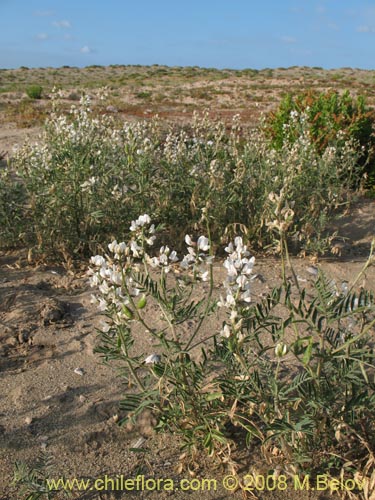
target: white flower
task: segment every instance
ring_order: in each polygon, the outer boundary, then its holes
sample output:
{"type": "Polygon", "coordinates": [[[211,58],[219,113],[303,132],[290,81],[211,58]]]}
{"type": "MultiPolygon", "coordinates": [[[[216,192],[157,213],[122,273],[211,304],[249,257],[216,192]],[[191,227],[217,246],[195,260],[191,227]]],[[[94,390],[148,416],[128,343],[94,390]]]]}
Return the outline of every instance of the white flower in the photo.
{"type": "Polygon", "coordinates": [[[157,354],[152,354],[145,358],[144,363],[147,364],[156,364],[160,362],[161,360],[161,356],[157,354]]]}
{"type": "Polygon", "coordinates": [[[107,307],[107,301],[104,299],[100,297],[98,297],[98,301],[99,303],[98,307],[99,311],[105,311],[107,307]]]}
{"type": "Polygon", "coordinates": [[[200,275],[200,279],[205,282],[208,281],[209,276],[209,272],[207,271],[203,272],[200,275]]]}
{"type": "Polygon", "coordinates": [[[233,295],[231,290],[228,290],[225,300],[220,295],[220,299],[218,302],[218,306],[220,307],[224,307],[231,308],[231,307],[236,305],[236,301],[233,295]]]}
{"type": "Polygon", "coordinates": [[[116,270],[112,270],[110,276],[110,280],[113,284],[117,285],[121,285],[122,283],[122,278],[121,273],[116,270]]]}
{"type": "Polygon", "coordinates": [[[146,243],[150,246],[152,246],[155,240],[156,240],[156,236],[152,236],[148,238],[146,238],[146,243]]]}
{"type": "Polygon", "coordinates": [[[111,250],[109,251],[113,253],[115,252],[115,248],[118,243],[117,244],[117,240],[112,241],[109,245],[108,243],[108,249],[111,250]]]}
{"type": "Polygon", "coordinates": [[[136,221],[132,221],[130,228],[131,231],[135,231],[139,228],[145,226],[146,224],[150,224],[151,220],[149,215],[148,214],[144,214],[140,216],[139,216],[137,220],[136,221]]]}
{"type": "Polygon", "coordinates": [[[103,281],[100,285],[99,287],[99,291],[104,295],[106,295],[110,293],[111,289],[108,284],[107,281],[103,281]]]}
{"type": "Polygon", "coordinates": [[[188,269],[195,261],[195,257],[189,253],[190,254],[185,255],[180,263],[180,266],[184,269],[188,269]]]}
{"type": "Polygon", "coordinates": [[[203,251],[205,252],[209,250],[210,246],[208,238],[204,236],[200,236],[198,239],[197,243],[198,249],[203,251]]]}
{"type": "Polygon", "coordinates": [[[278,343],[275,348],[275,352],[276,356],[280,358],[284,356],[288,351],[288,347],[287,345],[282,343],[278,343]]]}
{"type": "Polygon", "coordinates": [[[251,294],[250,289],[248,289],[243,293],[241,295],[241,300],[242,300],[247,303],[250,303],[251,301],[251,294]]]}
{"type": "Polygon", "coordinates": [[[226,323],[220,332],[220,334],[222,337],[229,338],[231,336],[231,332],[230,328],[226,323]]]}
{"type": "Polygon", "coordinates": [[[90,193],[92,187],[96,184],[97,180],[97,178],[95,177],[90,177],[88,181],[86,181],[80,185],[82,191],[89,191],[90,193]]]}
{"type": "Polygon", "coordinates": [[[139,225],[144,226],[146,224],[150,224],[151,220],[149,215],[148,214],[144,214],[144,215],[139,216],[138,221],[139,225]]]}
{"type": "Polygon", "coordinates": [[[108,333],[111,328],[111,327],[108,323],[103,320],[101,320],[100,323],[100,330],[104,333],[108,333]]]}
{"type": "Polygon", "coordinates": [[[134,257],[138,258],[139,257],[142,250],[142,247],[139,246],[136,241],[132,240],[130,243],[130,249],[132,252],[134,257]]]}
{"type": "Polygon", "coordinates": [[[185,235],[185,241],[188,246],[193,246],[194,244],[190,236],[191,235],[185,235]]]}
{"type": "Polygon", "coordinates": [[[90,263],[97,267],[101,267],[102,266],[106,263],[106,261],[104,257],[100,255],[95,255],[97,256],[92,256],[90,260],[90,263]]]}
{"type": "Polygon", "coordinates": [[[226,269],[227,269],[227,273],[229,277],[233,277],[237,276],[237,270],[232,260],[228,259],[226,259],[223,264],[226,269]]]}
{"type": "Polygon", "coordinates": [[[231,241],[227,247],[225,247],[225,250],[226,252],[231,254],[232,252],[233,254],[234,248],[233,244],[231,241]]]}
{"type": "Polygon", "coordinates": [[[251,303],[250,285],[252,280],[251,276],[255,261],[254,257],[248,258],[249,253],[245,244],[244,246],[242,237],[239,236],[234,239],[234,245],[231,241],[225,249],[225,251],[229,254],[223,264],[227,271],[227,278],[224,284],[227,291],[227,297],[225,301],[221,300],[219,304],[222,307],[228,307],[232,308],[236,306],[237,300],[247,303],[251,303]]]}
{"type": "Polygon", "coordinates": [[[172,251],[170,255],[169,256],[169,260],[172,262],[177,262],[178,260],[177,254],[176,251],[172,251]]]}

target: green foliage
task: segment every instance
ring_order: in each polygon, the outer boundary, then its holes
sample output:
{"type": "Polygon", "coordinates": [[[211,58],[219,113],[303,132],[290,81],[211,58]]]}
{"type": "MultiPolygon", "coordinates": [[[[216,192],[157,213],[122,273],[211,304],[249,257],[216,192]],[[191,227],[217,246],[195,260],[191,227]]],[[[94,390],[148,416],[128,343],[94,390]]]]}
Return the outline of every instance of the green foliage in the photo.
{"type": "MultiPolygon", "coordinates": [[[[367,481],[374,471],[375,428],[374,423],[375,410],[374,357],[372,338],[375,321],[374,293],[345,284],[336,284],[320,271],[310,291],[300,289],[297,279],[294,286],[286,280],[286,266],[282,266],[283,282],[265,295],[257,304],[248,300],[253,262],[240,237],[226,247],[228,256],[224,263],[227,275],[220,300],[213,299],[213,256],[210,240],[202,236],[195,243],[187,236],[188,253],[181,261],[180,270],[175,265],[176,253],[163,245],[157,257],[150,258],[146,247],[152,243],[150,220],[145,214],[132,224],[134,237],[127,243],[111,242],[108,255],[91,257],[91,285],[98,289],[98,303],[106,318],[100,333],[101,344],[98,350],[107,361],[114,361],[131,389],[125,396],[122,405],[126,420],[135,420],[147,409],[156,419],[156,430],[179,434],[188,450],[204,449],[227,460],[236,446],[233,429],[259,448],[271,469],[277,466],[288,473],[350,473],[353,469],[367,481]],[[208,327],[206,337],[200,332],[204,324],[209,325],[219,306],[224,327],[219,331],[208,327]],[[142,351],[139,334],[145,330],[153,339],[153,353],[142,351]],[[201,294],[194,292],[204,278],[209,280],[209,287],[203,299],[193,299],[201,294]],[[161,312],[160,319],[149,323],[148,306],[161,312]],[[181,268],[189,270],[188,274],[181,274],[181,268]]],[[[289,261],[285,238],[285,214],[282,210],[275,232],[279,236],[285,262],[289,261]]],[[[373,262],[372,254],[363,271],[373,262]]]]}
{"type": "Polygon", "coordinates": [[[8,166],[6,166],[0,170],[0,247],[11,247],[21,240],[22,242],[22,233],[24,226],[23,219],[24,207],[27,202],[27,199],[24,187],[21,183],[15,180],[8,166]]]}
{"type": "MultiPolygon", "coordinates": [[[[43,451],[37,459],[35,464],[33,467],[29,467],[25,462],[15,462],[13,484],[18,487],[18,494],[22,496],[26,500],[41,500],[39,499],[52,500],[60,491],[50,489],[48,485],[48,481],[53,472],[53,462],[51,456],[47,453],[43,451]]],[[[62,492],[69,498],[71,494],[67,491],[62,492]]]]}
{"type": "MultiPolygon", "coordinates": [[[[288,233],[300,248],[325,250],[328,239],[324,231],[330,216],[337,208],[350,200],[350,186],[356,183],[359,154],[350,142],[339,141],[319,155],[302,126],[300,138],[275,152],[260,131],[243,131],[236,115],[229,132],[223,122],[210,120],[208,114],[194,115],[192,122],[184,128],[165,129],[157,120],[128,123],[119,128],[111,117],[106,115],[92,116],[89,99],[83,98],[79,106],[73,106],[69,115],[54,112],[47,122],[42,140],[36,145],[28,144],[13,157],[12,167],[17,173],[18,190],[25,190],[26,200],[22,208],[24,242],[44,253],[67,257],[85,255],[93,252],[115,234],[127,235],[131,221],[139,213],[149,212],[157,222],[163,224],[171,241],[181,240],[183,230],[190,232],[201,230],[201,210],[207,207],[216,215],[211,227],[213,240],[217,243],[241,229],[254,247],[279,249],[273,245],[270,228],[274,216],[268,198],[283,189],[283,197],[293,208],[295,216],[288,233]]],[[[7,226],[13,225],[9,214],[7,226]]],[[[13,238],[18,241],[19,231],[13,238]]]]}
{"type": "Polygon", "coordinates": [[[310,139],[315,146],[318,153],[322,154],[328,146],[333,146],[346,140],[350,140],[357,145],[358,152],[363,151],[362,160],[362,166],[368,165],[364,171],[375,180],[375,159],[374,112],[367,107],[363,96],[353,98],[348,91],[340,95],[337,91],[329,91],[325,93],[318,93],[309,91],[301,95],[295,96],[288,94],[284,97],[277,111],[269,113],[265,125],[265,129],[273,147],[281,149],[285,142],[294,143],[300,135],[301,120],[307,121],[310,139]]]}
{"type": "Polygon", "coordinates": [[[26,92],[27,96],[31,99],[41,99],[42,95],[43,89],[40,85],[32,85],[26,88],[26,92]]]}

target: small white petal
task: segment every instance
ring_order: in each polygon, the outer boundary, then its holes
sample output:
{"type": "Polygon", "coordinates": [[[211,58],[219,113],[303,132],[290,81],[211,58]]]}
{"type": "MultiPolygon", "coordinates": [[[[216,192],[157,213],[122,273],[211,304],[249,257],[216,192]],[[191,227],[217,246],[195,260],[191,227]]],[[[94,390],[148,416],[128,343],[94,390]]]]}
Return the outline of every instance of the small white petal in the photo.
{"type": "Polygon", "coordinates": [[[145,364],[155,364],[160,362],[161,360],[161,356],[156,354],[151,354],[144,360],[145,364]]]}
{"type": "Polygon", "coordinates": [[[208,238],[204,236],[200,236],[198,239],[197,243],[198,249],[204,251],[204,252],[209,250],[210,246],[208,238]]]}
{"type": "Polygon", "coordinates": [[[229,327],[226,323],[220,333],[221,336],[227,338],[229,338],[231,336],[231,332],[229,327]]]}
{"type": "Polygon", "coordinates": [[[187,245],[191,246],[195,245],[194,244],[190,236],[189,235],[185,235],[185,241],[187,245]]]}

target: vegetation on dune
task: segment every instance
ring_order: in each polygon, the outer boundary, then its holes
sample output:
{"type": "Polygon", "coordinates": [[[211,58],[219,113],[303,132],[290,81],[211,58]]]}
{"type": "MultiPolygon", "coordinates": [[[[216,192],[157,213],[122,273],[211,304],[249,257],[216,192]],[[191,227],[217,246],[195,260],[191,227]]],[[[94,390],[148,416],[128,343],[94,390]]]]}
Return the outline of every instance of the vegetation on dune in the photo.
{"type": "Polygon", "coordinates": [[[354,99],[348,91],[341,94],[336,91],[331,91],[324,93],[318,93],[310,91],[297,96],[288,93],[281,102],[277,110],[269,114],[265,123],[265,130],[275,148],[281,149],[285,142],[294,143],[301,135],[300,123],[294,118],[303,114],[309,128],[309,136],[318,153],[322,154],[326,151],[327,147],[334,146],[339,142],[350,140],[355,143],[358,152],[363,151],[360,161],[363,171],[369,178],[369,182],[373,184],[375,180],[375,132],[374,128],[375,114],[366,104],[365,99],[361,95],[354,99]]]}
{"type": "MultiPolygon", "coordinates": [[[[130,389],[121,402],[126,421],[134,422],[144,411],[150,412],[157,431],[172,432],[182,437],[184,448],[193,455],[200,448],[238,470],[233,454],[239,443],[259,451],[282,486],[292,474],[318,473],[356,479],[355,489],[362,484],[364,499],[373,494],[375,471],[375,401],[373,336],[375,312],[373,292],[356,287],[363,273],[352,285],[335,283],[318,271],[311,291],[304,290],[290,263],[289,248],[320,253],[328,249],[331,236],[325,230],[332,214],[349,203],[373,152],[372,117],[362,99],[331,94],[286,99],[261,129],[245,129],[236,115],[229,126],[204,114],[194,114],[192,121],[180,127],[163,124],[157,119],[120,123],[111,116],[92,112],[90,98],[85,96],[66,113],[59,111],[58,95],[53,96],[53,112],[46,122],[41,142],[24,145],[0,173],[0,230],[2,246],[25,245],[41,258],[80,259],[91,256],[89,274],[95,301],[103,315],[99,351],[106,361],[115,360],[130,389]],[[251,248],[280,254],[282,283],[272,290],[265,290],[257,304],[252,301],[254,259],[251,248]],[[225,276],[219,299],[214,294],[214,261],[223,246],[225,276]],[[223,326],[203,338],[202,327],[218,313],[223,326]],[[153,352],[139,352],[139,333],[153,337],[153,352]],[[161,314],[149,322],[154,305],[161,314]],[[156,251],[152,249],[159,240],[164,244],[156,251]],[[202,282],[207,292],[202,297],[202,282]]],[[[15,481],[36,498],[47,494],[45,474],[17,465],[15,481]]],[[[372,252],[363,272],[375,261],[372,252]]]]}
{"type": "MultiPolygon", "coordinates": [[[[238,236],[224,248],[227,256],[223,264],[226,274],[220,299],[213,299],[213,271],[214,255],[209,233],[210,217],[206,210],[202,214],[208,233],[195,240],[189,235],[185,236],[187,251],[183,257],[167,246],[162,246],[154,258],[149,252],[155,240],[155,227],[147,213],[132,222],[129,241],[112,241],[104,254],[93,256],[90,262],[91,284],[97,292],[95,299],[104,317],[99,331],[101,344],[98,350],[106,361],[116,361],[121,375],[132,390],[126,393],[121,406],[125,414],[123,422],[134,421],[145,411],[151,412],[156,430],[181,435],[185,448],[192,454],[201,449],[231,465],[235,474],[237,466],[232,454],[240,440],[253,449],[259,449],[271,472],[278,471],[274,480],[282,476],[286,489],[286,482],[291,475],[324,473],[329,477],[356,478],[353,489],[372,491],[375,466],[374,416],[375,412],[374,355],[371,338],[375,322],[375,306],[373,294],[365,290],[355,291],[355,285],[337,285],[320,272],[310,293],[287,281],[285,263],[289,261],[285,235],[293,213],[285,199],[275,198],[274,203],[273,236],[283,250],[282,284],[264,295],[260,303],[252,304],[251,291],[255,262],[242,238],[238,236]],[[201,329],[219,309],[223,320],[221,330],[214,330],[202,338],[201,329]],[[139,337],[145,331],[153,338],[152,351],[139,352],[139,337]],[[194,291],[203,280],[209,282],[208,291],[202,299],[194,291]],[[161,314],[151,324],[148,306],[156,303],[161,314]]],[[[373,262],[371,256],[365,268],[373,262]]]]}
{"type": "Polygon", "coordinates": [[[26,92],[27,96],[31,99],[41,99],[42,95],[43,89],[40,85],[32,85],[26,88],[26,92]]]}
{"type": "Polygon", "coordinates": [[[104,115],[92,116],[89,97],[84,97],[78,106],[73,106],[68,114],[55,110],[47,121],[41,143],[24,145],[13,158],[10,167],[2,172],[0,189],[16,195],[10,204],[3,198],[1,209],[3,243],[22,243],[47,255],[78,257],[95,252],[109,237],[128,234],[130,222],[140,213],[148,212],[158,224],[163,224],[171,241],[181,237],[183,229],[194,233],[201,230],[200,214],[203,207],[215,214],[211,229],[213,244],[219,244],[240,230],[254,248],[279,251],[271,238],[272,218],[271,198],[281,195],[295,215],[289,226],[288,237],[296,249],[320,252],[328,249],[330,236],[324,231],[333,212],[350,200],[350,187],[359,183],[361,170],[360,162],[365,153],[353,138],[333,137],[326,149],[317,150],[309,121],[304,113],[292,112],[290,126],[300,134],[284,141],[281,147],[275,147],[260,130],[243,130],[238,115],[234,117],[229,132],[223,122],[211,120],[207,114],[195,115],[191,123],[183,127],[166,127],[156,119],[117,125],[111,116],[104,115]]]}

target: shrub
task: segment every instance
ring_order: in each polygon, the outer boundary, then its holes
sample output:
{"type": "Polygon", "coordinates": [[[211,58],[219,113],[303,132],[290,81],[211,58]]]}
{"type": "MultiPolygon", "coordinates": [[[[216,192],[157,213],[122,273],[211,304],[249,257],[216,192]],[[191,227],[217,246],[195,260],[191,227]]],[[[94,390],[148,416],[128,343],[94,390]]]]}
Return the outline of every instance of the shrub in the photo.
{"type": "MultiPolygon", "coordinates": [[[[91,285],[99,292],[95,298],[105,318],[99,332],[101,343],[98,349],[106,361],[114,361],[130,389],[124,396],[122,407],[125,413],[123,423],[135,420],[146,409],[156,421],[156,430],[179,434],[188,450],[203,449],[228,461],[240,432],[248,446],[258,446],[270,469],[278,467],[282,475],[315,472],[351,474],[352,470],[369,485],[374,469],[373,453],[375,445],[374,420],[375,413],[374,354],[371,339],[375,309],[373,293],[343,285],[337,286],[320,272],[309,294],[299,287],[298,281],[292,286],[285,277],[285,266],[282,267],[283,282],[255,305],[251,300],[251,286],[254,261],[240,236],[226,247],[225,269],[227,274],[220,300],[213,298],[213,267],[214,255],[210,237],[202,235],[195,241],[188,235],[184,238],[189,252],[181,259],[169,246],[162,246],[156,257],[151,257],[148,252],[155,239],[155,228],[146,213],[131,223],[132,236],[128,242],[113,242],[108,245],[108,254],[91,257],[91,285]],[[219,306],[223,323],[220,331],[212,328],[212,316],[219,306]],[[145,332],[155,340],[151,351],[143,351],[145,332]],[[210,283],[204,295],[198,286],[201,281],[210,283]],[[150,311],[157,308],[161,314],[150,322],[150,311]],[[206,322],[209,326],[206,335],[201,334],[206,322]]],[[[286,222],[293,217],[293,211],[277,199],[280,210],[273,223],[283,249],[284,262],[289,261],[285,240],[286,222]]],[[[203,217],[209,230],[209,219],[204,212],[203,217]]]]}
{"type": "Polygon", "coordinates": [[[285,142],[294,143],[300,135],[300,119],[306,120],[308,125],[310,138],[319,154],[323,154],[326,148],[349,139],[357,144],[358,151],[364,150],[361,162],[362,166],[366,166],[364,170],[375,182],[375,159],[374,112],[367,107],[363,96],[353,98],[347,90],[341,95],[333,90],[325,93],[317,93],[309,91],[297,97],[287,94],[283,99],[277,111],[269,113],[265,123],[265,130],[274,148],[281,149],[285,142]]]}
{"type": "Polygon", "coordinates": [[[6,166],[1,168],[0,173],[0,240],[2,248],[12,247],[22,241],[22,234],[24,227],[24,223],[23,218],[24,212],[23,208],[27,202],[27,198],[24,187],[21,183],[16,181],[9,168],[6,166]]]}
{"type": "Polygon", "coordinates": [[[42,95],[43,89],[40,85],[31,85],[26,89],[26,93],[29,98],[32,99],[41,99],[42,95]]]}
{"type": "Polygon", "coordinates": [[[157,222],[163,224],[172,242],[181,239],[183,230],[201,231],[201,210],[206,207],[216,216],[211,228],[213,241],[218,245],[223,237],[229,238],[240,226],[254,247],[276,249],[268,225],[273,218],[268,196],[283,189],[283,199],[293,206],[296,214],[288,234],[303,248],[323,251],[327,245],[326,225],[331,213],[350,198],[349,187],[357,177],[358,153],[350,142],[341,142],[318,155],[306,131],[292,144],[287,142],[281,150],[273,150],[260,132],[244,132],[236,116],[228,133],[223,122],[210,120],[207,114],[195,116],[189,126],[167,130],[156,120],[125,124],[119,129],[109,115],[92,116],[88,98],[83,98],[78,107],[73,106],[69,115],[53,113],[47,122],[42,140],[36,145],[28,144],[15,155],[12,165],[20,177],[28,197],[28,203],[24,205],[24,230],[28,244],[50,254],[88,255],[115,234],[127,235],[131,221],[137,213],[150,212],[157,222]]]}

